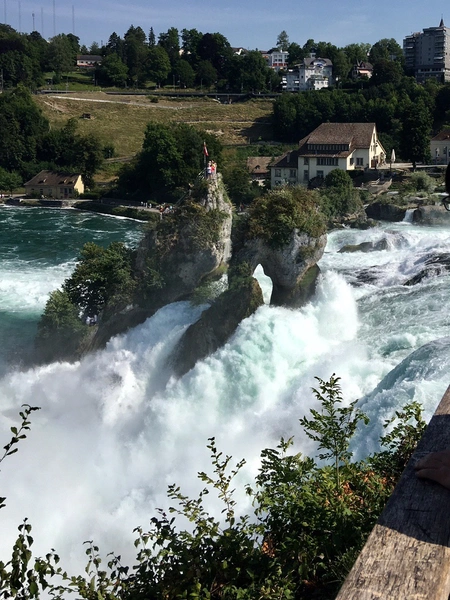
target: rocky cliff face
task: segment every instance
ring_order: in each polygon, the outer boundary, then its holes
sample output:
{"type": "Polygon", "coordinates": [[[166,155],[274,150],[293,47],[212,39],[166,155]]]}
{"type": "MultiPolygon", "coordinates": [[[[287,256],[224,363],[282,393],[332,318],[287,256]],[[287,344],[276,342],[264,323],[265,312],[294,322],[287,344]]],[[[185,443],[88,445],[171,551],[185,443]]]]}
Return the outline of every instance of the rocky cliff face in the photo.
{"type": "Polygon", "coordinates": [[[366,211],[367,217],[378,220],[382,220],[395,222],[402,221],[404,218],[406,213],[406,209],[393,204],[389,204],[380,202],[374,202],[366,207],[366,211]]]}
{"type": "Polygon", "coordinates": [[[156,228],[147,233],[138,248],[135,263],[138,287],[133,304],[107,318],[100,319],[97,332],[85,350],[93,350],[104,346],[111,337],[143,322],[160,308],[166,304],[187,298],[195,289],[204,277],[210,274],[229,260],[231,248],[232,206],[228,199],[220,175],[216,179],[210,180],[199,199],[190,198],[170,215],[164,217],[156,228]]]}
{"type": "Polygon", "coordinates": [[[158,271],[162,286],[154,289],[151,295],[150,304],[154,303],[162,305],[184,298],[194,290],[205,276],[213,272],[221,265],[228,262],[231,252],[232,207],[225,192],[220,175],[215,179],[208,182],[205,195],[194,202],[189,201],[172,215],[164,218],[160,226],[147,234],[138,249],[136,267],[139,274],[145,280],[150,271],[158,271]]]}
{"type": "Polygon", "coordinates": [[[189,298],[203,280],[229,262],[229,286],[185,333],[170,358],[175,372],[179,377],[192,368],[198,361],[215,351],[227,341],[241,322],[263,304],[263,297],[258,282],[251,276],[259,263],[273,282],[271,304],[298,307],[309,301],[314,292],[319,269],[317,263],[323,253],[326,242],[325,228],[317,209],[317,203],[302,191],[299,199],[288,191],[283,191],[281,200],[275,192],[269,199],[271,204],[267,211],[263,202],[244,224],[239,241],[232,250],[232,209],[220,176],[204,183],[171,215],[164,216],[157,226],[146,234],[137,251],[134,263],[136,287],[132,301],[120,310],[114,310],[107,305],[100,316],[98,328],[83,347],[83,353],[104,346],[110,337],[142,322],[166,304],[189,298]]]}
{"type": "Polygon", "coordinates": [[[450,212],[445,209],[443,205],[428,205],[426,206],[422,206],[418,208],[414,211],[413,220],[418,223],[428,225],[450,225],[450,212]]]}
{"type": "Polygon", "coordinates": [[[202,315],[199,320],[188,328],[173,353],[170,360],[176,375],[181,376],[195,366],[196,362],[208,356],[225,344],[237,328],[240,322],[251,315],[264,303],[262,292],[258,283],[253,277],[247,277],[237,284],[232,286],[217,299],[202,315]]]}
{"type": "Polygon", "coordinates": [[[314,292],[315,283],[319,270],[316,264],[322,257],[326,243],[326,235],[322,235],[316,238],[295,229],[291,232],[288,244],[281,248],[274,248],[259,238],[247,240],[242,248],[233,258],[233,263],[248,262],[253,272],[260,263],[265,273],[272,280],[273,286],[272,294],[270,303],[274,305],[282,305],[292,307],[299,307],[306,303],[314,292]]]}

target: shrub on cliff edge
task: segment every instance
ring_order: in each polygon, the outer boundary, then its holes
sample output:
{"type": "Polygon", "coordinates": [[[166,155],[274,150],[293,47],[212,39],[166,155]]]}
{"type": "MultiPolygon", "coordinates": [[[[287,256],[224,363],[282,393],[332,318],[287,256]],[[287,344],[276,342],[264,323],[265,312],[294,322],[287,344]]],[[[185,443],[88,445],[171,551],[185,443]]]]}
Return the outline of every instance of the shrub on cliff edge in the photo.
{"type": "Polygon", "coordinates": [[[271,248],[280,249],[289,243],[290,237],[293,230],[297,230],[305,233],[312,237],[318,237],[326,233],[326,226],[324,216],[319,210],[320,200],[317,192],[308,190],[302,186],[280,188],[272,190],[254,202],[250,208],[248,227],[249,237],[263,239],[271,248]]]}

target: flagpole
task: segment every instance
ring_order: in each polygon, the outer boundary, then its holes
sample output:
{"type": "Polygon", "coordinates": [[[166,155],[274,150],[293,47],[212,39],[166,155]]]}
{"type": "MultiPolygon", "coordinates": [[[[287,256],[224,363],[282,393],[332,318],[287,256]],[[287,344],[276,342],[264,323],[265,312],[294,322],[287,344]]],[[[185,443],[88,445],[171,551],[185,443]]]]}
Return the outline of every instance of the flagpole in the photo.
{"type": "Polygon", "coordinates": [[[206,144],[206,143],[204,140],[203,146],[204,164],[204,177],[207,178],[207,158],[209,155],[206,144]]]}

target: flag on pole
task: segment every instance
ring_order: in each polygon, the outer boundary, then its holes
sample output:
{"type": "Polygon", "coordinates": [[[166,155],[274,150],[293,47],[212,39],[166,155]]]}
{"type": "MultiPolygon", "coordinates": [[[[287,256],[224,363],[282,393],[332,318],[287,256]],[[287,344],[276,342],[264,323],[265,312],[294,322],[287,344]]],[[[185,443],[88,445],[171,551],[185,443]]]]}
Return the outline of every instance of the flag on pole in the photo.
{"type": "Polygon", "coordinates": [[[206,142],[204,142],[203,147],[203,153],[205,156],[209,156],[208,150],[207,149],[206,142]]]}

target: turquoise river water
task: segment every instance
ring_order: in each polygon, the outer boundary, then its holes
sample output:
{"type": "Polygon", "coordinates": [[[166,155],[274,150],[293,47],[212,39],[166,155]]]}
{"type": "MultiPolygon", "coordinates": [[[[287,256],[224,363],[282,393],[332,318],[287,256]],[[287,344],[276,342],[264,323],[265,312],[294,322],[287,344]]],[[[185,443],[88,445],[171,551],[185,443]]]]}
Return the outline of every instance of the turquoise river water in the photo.
{"type": "MultiPolygon", "coordinates": [[[[242,324],[226,345],[177,381],[167,368],[166,359],[186,327],[200,316],[202,309],[183,302],[167,306],[142,325],[110,341],[106,348],[74,364],[57,363],[33,369],[22,366],[33,341],[37,321],[50,291],[58,287],[74,268],[79,249],[86,240],[104,244],[117,239],[136,246],[144,228],[137,222],[68,211],[0,208],[0,440],[8,441],[9,428],[17,423],[18,408],[24,403],[42,407],[33,417],[32,429],[16,454],[4,461],[0,475],[0,495],[7,497],[7,506],[1,510],[0,558],[4,559],[23,517],[28,517],[33,526],[37,555],[55,548],[62,557],[64,566],[77,571],[84,563],[83,541],[94,538],[105,554],[113,550],[132,561],[134,526],[146,527],[156,507],[167,507],[166,485],[177,482],[187,494],[195,494],[202,488],[195,473],[209,468],[208,438],[215,435],[219,449],[247,462],[238,483],[251,482],[258,467],[261,449],[275,446],[281,437],[295,437],[295,450],[310,454],[314,450],[297,422],[315,402],[311,390],[318,377],[326,379],[334,372],[340,377],[346,402],[356,399],[372,421],[355,437],[354,450],[358,457],[377,449],[383,421],[412,398],[421,402],[429,419],[449,383],[450,348],[448,299],[450,290],[450,276],[444,273],[411,287],[402,284],[420,270],[426,258],[450,249],[450,228],[418,227],[409,223],[390,224],[366,231],[346,230],[331,233],[320,265],[322,273],[316,296],[301,311],[264,306],[242,324]],[[374,252],[338,253],[342,245],[383,239],[387,240],[387,249],[374,252]]],[[[238,485],[238,498],[243,511],[248,508],[243,486],[238,485]]],[[[267,297],[270,285],[258,268],[257,274],[267,297]]]]}

